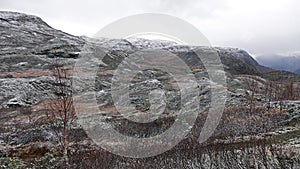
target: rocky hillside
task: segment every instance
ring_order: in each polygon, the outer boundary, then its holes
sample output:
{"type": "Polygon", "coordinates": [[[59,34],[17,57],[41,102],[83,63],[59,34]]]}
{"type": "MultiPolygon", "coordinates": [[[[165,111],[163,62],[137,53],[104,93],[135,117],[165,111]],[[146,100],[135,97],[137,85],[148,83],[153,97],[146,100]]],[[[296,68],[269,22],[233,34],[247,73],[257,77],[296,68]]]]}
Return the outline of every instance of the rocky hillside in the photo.
{"type": "MultiPolygon", "coordinates": [[[[225,111],[218,127],[209,142],[199,146],[195,140],[207,115],[211,93],[209,86],[211,82],[205,68],[194,52],[192,46],[182,46],[166,41],[154,41],[143,39],[95,39],[84,37],[76,37],[52,28],[39,17],[13,12],[0,12],[0,124],[0,168],[19,163],[35,168],[37,164],[46,168],[52,167],[61,168],[64,161],[59,154],[58,139],[47,120],[46,107],[55,97],[53,90],[55,84],[52,74],[53,66],[57,59],[70,69],[82,57],[85,49],[106,48],[110,49],[104,57],[97,73],[95,86],[90,86],[84,82],[77,86],[80,90],[91,89],[95,90],[97,99],[103,118],[113,124],[118,131],[124,134],[137,137],[147,137],[156,135],[166,130],[173,124],[176,111],[180,108],[180,96],[178,86],[168,85],[174,80],[165,72],[158,70],[146,70],[141,72],[132,80],[130,100],[139,111],[149,110],[150,101],[147,96],[150,91],[158,89],[167,89],[167,95],[166,111],[153,123],[141,124],[128,122],[114,108],[111,97],[111,89],[113,72],[122,61],[131,54],[142,49],[162,49],[177,55],[190,67],[199,84],[199,91],[203,113],[200,114],[192,131],[185,140],[171,151],[150,159],[132,159],[115,156],[94,145],[80,125],[75,122],[71,127],[68,138],[69,143],[68,154],[70,168],[154,168],[165,166],[165,168],[204,168],[226,166],[230,168],[258,168],[262,163],[267,168],[279,168],[283,165],[290,167],[300,167],[297,162],[299,150],[299,118],[300,114],[299,91],[298,76],[291,74],[286,74],[260,65],[244,50],[233,48],[213,48],[219,55],[226,71],[228,92],[225,111]],[[276,150],[281,145],[281,141],[285,142],[280,155],[276,150]],[[264,157],[262,151],[272,155],[264,157]],[[295,81],[286,85],[285,81],[295,81]],[[217,163],[215,159],[223,159],[217,163]],[[257,150],[258,154],[250,153],[257,150]],[[258,160],[255,156],[262,156],[258,160]],[[199,154],[201,149],[206,150],[199,154]],[[231,159],[225,160],[230,155],[231,159]]],[[[164,64],[163,60],[158,59],[152,62],[164,64]]],[[[200,47],[204,52],[206,47],[200,47]]]]}

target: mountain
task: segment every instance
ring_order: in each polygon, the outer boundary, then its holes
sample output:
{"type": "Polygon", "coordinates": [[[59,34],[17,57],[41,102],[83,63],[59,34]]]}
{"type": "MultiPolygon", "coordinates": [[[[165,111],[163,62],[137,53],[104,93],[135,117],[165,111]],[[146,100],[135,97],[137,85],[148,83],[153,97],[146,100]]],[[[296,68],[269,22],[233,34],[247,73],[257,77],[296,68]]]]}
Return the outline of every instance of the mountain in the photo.
{"type": "Polygon", "coordinates": [[[243,50],[236,48],[216,48],[218,51],[222,61],[228,68],[230,73],[237,74],[260,74],[269,72],[273,71],[272,69],[261,65],[251,56],[244,50],[243,50]]]}
{"type": "MultiPolygon", "coordinates": [[[[1,55],[10,55],[17,54],[15,55],[25,54],[26,56],[22,59],[17,56],[12,56],[18,58],[15,60],[26,61],[25,57],[35,57],[35,59],[31,59],[28,61],[38,59],[37,55],[51,57],[58,56],[66,58],[71,57],[75,57],[86,42],[86,39],[82,37],[77,37],[52,28],[39,17],[13,12],[1,12],[0,15],[1,37],[2,41],[0,43],[1,55]]],[[[246,51],[236,48],[215,48],[218,52],[222,61],[225,65],[227,70],[231,73],[238,74],[256,74],[269,72],[273,69],[261,65],[251,56],[246,51]]],[[[150,43],[150,46],[160,48],[162,48],[167,42],[163,41],[159,42],[157,41],[150,43]]],[[[133,45],[140,45],[141,41],[131,40],[133,45]]],[[[101,43],[108,43],[105,45],[110,45],[104,38],[101,43]]],[[[148,44],[152,41],[144,41],[144,48],[147,42],[148,44]]],[[[30,65],[37,65],[35,64],[27,63],[30,65]]],[[[5,66],[1,66],[2,70],[5,66]]]]}
{"type": "Polygon", "coordinates": [[[299,73],[300,65],[300,55],[295,54],[291,56],[277,55],[267,55],[259,56],[256,58],[260,64],[270,67],[277,70],[282,70],[296,73],[298,69],[298,73],[299,73]]]}
{"type": "Polygon", "coordinates": [[[0,45],[1,49],[1,55],[14,54],[25,54],[46,55],[50,57],[57,55],[66,54],[65,58],[68,57],[69,52],[78,52],[80,46],[84,45],[84,40],[78,37],[73,36],[58,30],[52,28],[40,18],[35,16],[20,13],[12,12],[1,12],[0,15],[1,41],[0,45]]]}
{"type": "MultiPolygon", "coordinates": [[[[299,152],[297,148],[299,144],[299,125],[300,103],[295,100],[297,91],[284,90],[284,80],[295,81],[292,85],[297,85],[297,76],[288,72],[278,71],[261,65],[244,50],[233,48],[214,47],[210,50],[206,47],[184,46],[167,41],[140,39],[97,39],[74,36],[53,28],[46,23],[39,17],[15,12],[6,12],[0,12],[0,161],[0,166],[8,167],[17,164],[35,168],[66,168],[65,157],[61,156],[59,144],[62,134],[53,129],[61,129],[61,124],[54,125],[49,121],[48,106],[57,99],[53,90],[60,86],[56,82],[53,73],[56,61],[61,61],[71,74],[77,72],[73,70],[74,64],[79,62],[86,58],[84,63],[88,71],[97,62],[97,69],[96,78],[88,76],[83,80],[73,76],[74,82],[79,81],[73,91],[93,91],[99,112],[93,120],[100,120],[102,127],[113,126],[115,130],[125,135],[140,138],[151,137],[162,133],[169,129],[176,121],[178,111],[185,106],[190,106],[188,112],[182,112],[186,117],[190,117],[189,111],[195,110],[193,103],[194,98],[198,96],[190,92],[182,107],[182,96],[180,88],[175,82],[185,86],[189,81],[178,81],[164,70],[150,69],[140,71],[132,78],[129,88],[129,102],[140,112],[134,111],[129,114],[120,114],[116,109],[112,97],[113,76],[120,63],[139,51],[141,56],[146,55],[148,50],[157,51],[157,59],[153,59],[151,63],[173,68],[182,73],[183,67],[178,66],[175,60],[163,60],[161,50],[177,55],[191,69],[190,73],[194,76],[198,84],[197,86],[187,86],[199,92],[199,104],[201,109],[194,125],[182,141],[171,150],[154,157],[141,159],[118,156],[98,147],[79,123],[75,120],[68,131],[68,162],[69,168],[189,168],[254,168],[263,164],[268,168],[272,167],[277,168],[283,165],[298,167],[299,152]],[[218,126],[210,139],[202,144],[198,143],[197,139],[205,121],[208,116],[212,93],[210,89],[222,89],[226,86],[212,82],[202,62],[194,52],[195,48],[199,49],[204,56],[212,50],[218,53],[224,66],[227,81],[225,109],[218,126]],[[134,119],[146,115],[158,120],[147,123],[137,123],[126,119],[129,117],[134,119]],[[90,51],[102,53],[97,49],[107,50],[102,58],[89,59],[90,51]],[[165,106],[163,113],[148,112],[154,100],[158,110],[165,106]],[[154,99],[150,96],[159,96],[154,92],[164,90],[166,99],[154,99]],[[283,97],[283,93],[288,93],[291,99],[281,102],[277,99],[283,97]],[[286,156],[278,155],[278,152],[288,153],[286,156]],[[272,138],[276,143],[269,143],[268,138],[272,138]],[[279,141],[285,142],[282,147],[279,141]],[[91,80],[96,85],[91,85],[91,80]]],[[[125,62],[125,66],[132,68],[140,68],[132,62],[125,62]]],[[[100,123],[91,123],[90,127],[96,130],[100,123]]],[[[83,104],[82,110],[89,110],[90,104],[83,104]]],[[[121,101],[128,101],[123,94],[119,94],[121,101]]],[[[85,95],[83,102],[89,102],[89,95],[85,95]]],[[[124,68],[123,75],[128,75],[128,70],[124,68]]],[[[187,121],[178,122],[185,127],[187,121]]],[[[158,144],[163,145],[169,142],[161,141],[158,144]]],[[[115,142],[119,147],[124,143],[115,142]]],[[[178,132],[172,138],[177,138],[178,132]]],[[[216,90],[215,94],[223,91],[216,90]]]]}
{"type": "MultiPolygon", "coordinates": [[[[0,82],[2,87],[0,91],[3,105],[28,105],[36,103],[48,97],[49,92],[45,83],[49,83],[47,77],[52,67],[54,57],[64,58],[66,63],[71,65],[77,61],[83,47],[98,45],[103,47],[112,49],[111,54],[107,64],[112,66],[106,69],[113,69],[120,60],[124,58],[125,54],[141,49],[164,49],[177,55],[189,64],[193,70],[200,69],[204,69],[203,64],[197,58],[191,47],[185,46],[177,46],[170,42],[158,40],[154,41],[143,39],[99,39],[95,40],[87,37],[77,37],[52,28],[39,17],[13,12],[0,12],[0,33],[2,41],[0,43],[0,68],[2,81],[0,82]],[[30,100],[29,93],[33,93],[36,97],[30,100]]],[[[257,75],[272,70],[258,64],[246,51],[234,48],[219,48],[214,48],[218,53],[226,71],[231,74],[236,75],[240,74],[257,75]]]]}
{"type": "Polygon", "coordinates": [[[299,74],[300,76],[300,69],[298,69],[294,71],[295,74],[299,74]]]}

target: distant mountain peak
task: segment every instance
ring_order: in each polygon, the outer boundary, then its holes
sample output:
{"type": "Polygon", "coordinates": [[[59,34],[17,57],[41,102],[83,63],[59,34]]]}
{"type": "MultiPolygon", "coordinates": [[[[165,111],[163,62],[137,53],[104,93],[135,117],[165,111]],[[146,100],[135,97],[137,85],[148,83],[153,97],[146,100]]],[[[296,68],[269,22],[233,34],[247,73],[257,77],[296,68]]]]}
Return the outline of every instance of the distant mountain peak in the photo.
{"type": "Polygon", "coordinates": [[[263,65],[270,67],[277,70],[283,70],[291,72],[299,72],[300,66],[300,54],[298,55],[297,56],[295,52],[295,55],[291,56],[292,55],[288,54],[285,56],[280,54],[274,54],[264,55],[257,57],[258,62],[263,65]]]}

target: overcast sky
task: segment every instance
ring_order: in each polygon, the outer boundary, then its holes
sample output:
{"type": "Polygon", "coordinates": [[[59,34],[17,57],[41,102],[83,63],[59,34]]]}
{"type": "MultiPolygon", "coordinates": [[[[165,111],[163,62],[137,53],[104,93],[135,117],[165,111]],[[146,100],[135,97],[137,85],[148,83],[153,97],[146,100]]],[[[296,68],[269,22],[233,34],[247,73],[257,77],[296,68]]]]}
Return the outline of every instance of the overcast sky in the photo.
{"type": "Polygon", "coordinates": [[[300,0],[86,0],[82,1],[72,0],[0,0],[0,10],[6,10],[23,12],[40,16],[50,25],[53,27],[75,35],[86,35],[91,37],[100,29],[104,26],[116,20],[129,15],[144,13],[163,13],[175,16],[183,19],[189,22],[198,28],[210,41],[215,46],[221,46],[236,47],[244,49],[257,56],[265,54],[279,54],[283,55],[300,54],[300,0]]]}

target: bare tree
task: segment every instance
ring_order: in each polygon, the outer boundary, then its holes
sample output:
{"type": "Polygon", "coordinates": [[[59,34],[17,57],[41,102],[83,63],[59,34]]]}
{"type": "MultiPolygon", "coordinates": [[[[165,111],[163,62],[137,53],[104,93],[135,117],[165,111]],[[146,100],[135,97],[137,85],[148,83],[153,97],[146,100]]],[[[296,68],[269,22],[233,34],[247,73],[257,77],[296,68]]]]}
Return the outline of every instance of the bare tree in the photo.
{"type": "Polygon", "coordinates": [[[295,95],[295,100],[300,100],[300,82],[299,82],[295,84],[295,93],[294,91],[295,95]]]}
{"type": "Polygon", "coordinates": [[[68,131],[70,126],[75,118],[75,111],[73,106],[72,89],[71,91],[72,84],[72,80],[70,76],[70,68],[63,64],[58,63],[56,60],[53,66],[52,74],[54,78],[54,81],[52,89],[54,98],[50,100],[47,104],[47,116],[50,123],[55,132],[62,147],[64,155],[67,155],[68,137],[68,131]]]}
{"type": "Polygon", "coordinates": [[[258,82],[256,80],[249,77],[247,77],[246,81],[245,79],[246,88],[247,90],[245,91],[246,97],[249,102],[249,113],[252,113],[254,108],[255,108],[255,97],[254,97],[257,92],[258,94],[258,82]]]}
{"type": "Polygon", "coordinates": [[[293,93],[297,91],[295,91],[294,82],[294,81],[289,81],[291,82],[287,83],[284,89],[285,90],[284,95],[286,99],[293,100],[295,99],[295,93],[293,93]]]}
{"type": "Polygon", "coordinates": [[[265,89],[264,93],[265,97],[265,101],[267,105],[267,111],[270,111],[271,107],[271,101],[273,101],[274,90],[273,89],[274,83],[271,81],[267,81],[265,85],[265,89]]]}
{"type": "Polygon", "coordinates": [[[285,85],[284,87],[283,83],[278,83],[276,84],[275,85],[275,100],[279,102],[279,107],[280,113],[282,113],[283,107],[283,100],[287,99],[286,98],[286,94],[285,85]]]}

